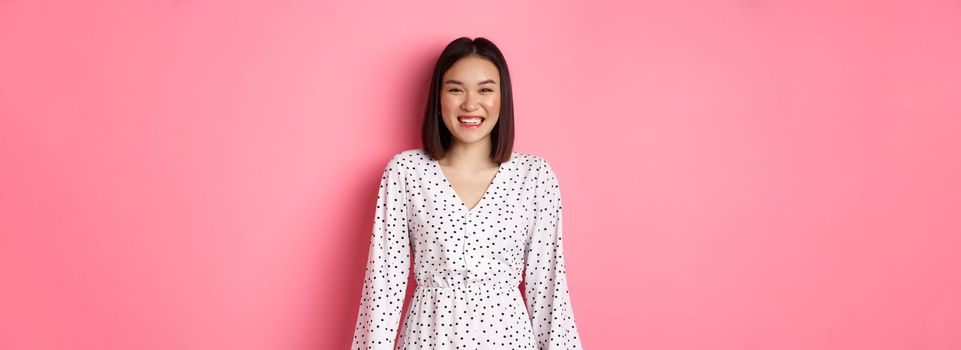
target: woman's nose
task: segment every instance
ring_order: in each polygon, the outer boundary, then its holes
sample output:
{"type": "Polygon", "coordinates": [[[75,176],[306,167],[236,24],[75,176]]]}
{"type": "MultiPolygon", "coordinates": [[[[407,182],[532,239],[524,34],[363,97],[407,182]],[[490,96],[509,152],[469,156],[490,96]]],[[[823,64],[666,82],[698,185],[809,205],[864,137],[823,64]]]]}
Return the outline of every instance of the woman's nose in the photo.
{"type": "Polygon", "coordinates": [[[462,106],[463,109],[469,111],[473,110],[477,108],[477,104],[474,98],[470,96],[468,96],[465,100],[462,106]]]}

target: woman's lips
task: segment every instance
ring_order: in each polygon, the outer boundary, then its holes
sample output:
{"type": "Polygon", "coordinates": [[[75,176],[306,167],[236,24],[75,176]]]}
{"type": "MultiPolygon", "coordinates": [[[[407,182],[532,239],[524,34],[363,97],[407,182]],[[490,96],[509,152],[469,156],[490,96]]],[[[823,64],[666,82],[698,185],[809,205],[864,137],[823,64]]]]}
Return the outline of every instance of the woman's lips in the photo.
{"type": "Polygon", "coordinates": [[[480,127],[483,123],[486,118],[479,116],[466,115],[462,115],[457,118],[461,127],[469,129],[475,129],[480,127]]]}

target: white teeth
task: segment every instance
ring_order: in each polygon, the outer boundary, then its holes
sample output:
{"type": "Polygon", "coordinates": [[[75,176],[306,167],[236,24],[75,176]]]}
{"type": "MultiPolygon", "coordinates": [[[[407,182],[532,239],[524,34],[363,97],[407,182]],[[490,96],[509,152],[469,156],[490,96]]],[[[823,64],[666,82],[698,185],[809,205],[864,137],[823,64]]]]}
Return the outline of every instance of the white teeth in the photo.
{"type": "Polygon", "coordinates": [[[458,118],[460,122],[465,124],[472,125],[477,125],[481,124],[482,120],[481,118],[458,118]]]}

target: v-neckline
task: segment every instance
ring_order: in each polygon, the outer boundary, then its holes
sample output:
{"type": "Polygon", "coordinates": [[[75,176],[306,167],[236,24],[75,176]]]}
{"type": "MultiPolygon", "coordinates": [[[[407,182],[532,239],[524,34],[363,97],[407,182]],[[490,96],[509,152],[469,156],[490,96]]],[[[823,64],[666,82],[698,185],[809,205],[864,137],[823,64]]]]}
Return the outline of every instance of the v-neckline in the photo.
{"type": "Polygon", "coordinates": [[[489,196],[492,189],[496,184],[504,168],[505,164],[513,159],[513,152],[509,160],[501,162],[494,176],[481,197],[478,201],[472,208],[468,208],[466,204],[448,179],[441,166],[438,160],[428,157],[437,169],[441,179],[442,179],[449,189],[455,200],[459,203],[460,207],[464,209],[469,213],[473,213],[483,205],[489,196]]]}

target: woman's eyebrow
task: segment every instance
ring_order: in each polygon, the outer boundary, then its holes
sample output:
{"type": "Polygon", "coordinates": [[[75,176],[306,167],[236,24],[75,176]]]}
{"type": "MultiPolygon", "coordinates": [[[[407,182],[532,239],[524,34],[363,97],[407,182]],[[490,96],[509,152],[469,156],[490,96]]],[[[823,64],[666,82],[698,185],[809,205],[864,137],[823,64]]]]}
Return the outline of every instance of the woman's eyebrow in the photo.
{"type": "MultiPolygon", "coordinates": [[[[443,83],[446,84],[455,84],[464,85],[463,83],[457,80],[451,79],[448,80],[443,83]]],[[[491,84],[496,84],[496,83],[493,79],[489,79],[479,83],[478,85],[486,84],[490,83],[491,84]]]]}

